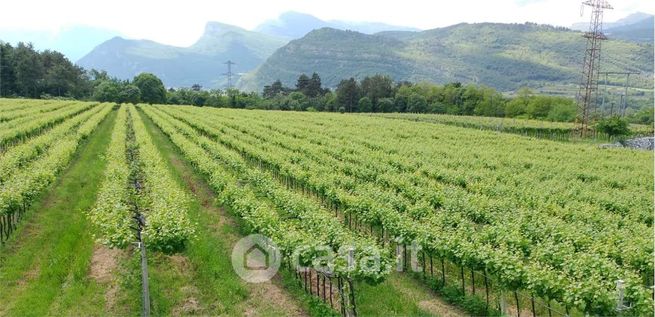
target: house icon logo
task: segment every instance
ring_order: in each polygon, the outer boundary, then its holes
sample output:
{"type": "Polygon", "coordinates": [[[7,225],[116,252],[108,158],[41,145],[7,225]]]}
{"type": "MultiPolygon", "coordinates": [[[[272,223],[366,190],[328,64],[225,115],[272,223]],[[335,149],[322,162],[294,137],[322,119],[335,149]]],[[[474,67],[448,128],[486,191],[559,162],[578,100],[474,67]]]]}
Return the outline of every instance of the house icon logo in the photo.
{"type": "Polygon", "coordinates": [[[268,252],[258,245],[256,244],[251,247],[244,255],[244,259],[245,267],[250,270],[266,270],[269,266],[270,260],[268,252]]]}
{"type": "Polygon", "coordinates": [[[233,268],[238,275],[247,282],[254,283],[259,283],[269,281],[277,272],[281,264],[282,257],[280,251],[271,239],[259,234],[252,234],[238,241],[234,246],[231,258],[233,268]]]}

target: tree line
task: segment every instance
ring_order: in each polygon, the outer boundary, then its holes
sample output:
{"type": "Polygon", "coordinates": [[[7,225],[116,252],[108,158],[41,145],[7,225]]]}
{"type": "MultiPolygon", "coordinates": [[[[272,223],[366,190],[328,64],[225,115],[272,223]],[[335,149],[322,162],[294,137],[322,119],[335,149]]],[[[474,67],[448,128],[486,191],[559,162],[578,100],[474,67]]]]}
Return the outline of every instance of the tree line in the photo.
{"type": "Polygon", "coordinates": [[[88,71],[72,63],[62,54],[55,51],[47,50],[40,52],[35,49],[32,44],[19,43],[14,47],[8,43],[0,42],[0,97],[21,97],[42,99],[61,98],[118,102],[125,103],[136,103],[140,102],[153,103],[166,103],[166,91],[161,80],[154,75],[145,73],[137,75],[133,80],[121,80],[111,77],[104,71],[92,70],[88,71]]]}
{"type": "Polygon", "coordinates": [[[84,69],[71,63],[64,55],[58,52],[48,50],[41,52],[36,51],[31,44],[19,43],[15,48],[7,43],[0,42],[0,97],[7,97],[18,96],[32,98],[39,98],[51,96],[66,96],[72,98],[85,98],[91,94],[92,88],[85,75],[84,69]]]}
{"type": "Polygon", "coordinates": [[[321,87],[319,75],[315,73],[310,77],[303,74],[298,79],[295,88],[286,87],[278,80],[264,87],[259,108],[280,110],[315,111],[361,112],[437,113],[442,114],[502,117],[513,117],[557,121],[573,121],[576,113],[575,101],[570,98],[538,95],[526,88],[519,90],[515,96],[508,97],[489,87],[470,84],[452,83],[441,85],[429,83],[394,82],[390,77],[383,75],[368,76],[359,81],[354,78],[344,79],[337,86],[334,92],[321,87]]]}
{"type": "MultiPolygon", "coordinates": [[[[537,94],[528,88],[522,88],[510,96],[505,95],[489,87],[472,84],[465,85],[458,82],[442,85],[426,82],[414,83],[405,81],[395,82],[388,76],[380,75],[368,76],[359,81],[354,78],[341,80],[334,92],[321,86],[320,76],[314,72],[310,77],[302,73],[293,88],[284,86],[279,79],[265,86],[259,101],[251,103],[248,107],[261,109],[307,111],[355,112],[378,112],[423,113],[514,118],[567,122],[574,122],[577,112],[576,103],[573,98],[537,94]]],[[[630,115],[627,119],[633,123],[653,124],[653,108],[649,107],[630,115]]]]}
{"type": "MultiPolygon", "coordinates": [[[[310,75],[300,74],[294,87],[287,87],[279,80],[265,86],[261,94],[236,90],[205,89],[197,84],[189,88],[166,89],[162,81],[153,74],[143,73],[136,76],[131,80],[123,80],[111,77],[104,71],[86,70],[72,63],[61,53],[48,50],[38,52],[31,44],[19,43],[15,46],[0,42],[0,97],[55,98],[66,98],[125,103],[148,103],[277,110],[346,112],[350,113],[369,112],[430,113],[460,115],[523,118],[556,121],[574,121],[576,113],[575,101],[571,98],[535,94],[529,88],[523,88],[509,97],[492,88],[473,84],[451,83],[443,85],[428,83],[395,82],[389,76],[381,75],[367,76],[360,80],[350,78],[341,80],[334,91],[322,85],[320,76],[316,73],[310,75]]],[[[634,113],[629,119],[636,123],[653,124],[653,108],[634,113]]]]}

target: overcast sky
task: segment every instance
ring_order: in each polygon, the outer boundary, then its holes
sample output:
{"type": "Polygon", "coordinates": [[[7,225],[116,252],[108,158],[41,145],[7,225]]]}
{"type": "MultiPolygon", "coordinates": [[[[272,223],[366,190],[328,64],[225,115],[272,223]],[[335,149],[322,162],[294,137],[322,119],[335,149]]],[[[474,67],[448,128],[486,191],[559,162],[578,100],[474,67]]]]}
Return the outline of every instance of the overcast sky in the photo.
{"type": "MultiPolygon", "coordinates": [[[[379,0],[237,0],[228,1],[218,0],[102,0],[3,0],[0,6],[0,31],[25,30],[43,30],[56,34],[60,29],[73,25],[87,25],[115,30],[130,38],[145,38],[168,44],[183,46],[191,45],[200,36],[206,21],[218,21],[251,29],[266,20],[273,19],[285,11],[296,11],[311,14],[325,20],[374,21],[427,29],[446,26],[462,22],[533,22],[569,26],[573,23],[588,20],[590,10],[585,10],[585,17],[580,17],[580,0],[456,0],[450,1],[416,0],[389,1],[379,0]]],[[[636,11],[655,13],[655,0],[615,0],[611,1],[615,8],[606,14],[606,21],[613,21],[636,11]]]]}

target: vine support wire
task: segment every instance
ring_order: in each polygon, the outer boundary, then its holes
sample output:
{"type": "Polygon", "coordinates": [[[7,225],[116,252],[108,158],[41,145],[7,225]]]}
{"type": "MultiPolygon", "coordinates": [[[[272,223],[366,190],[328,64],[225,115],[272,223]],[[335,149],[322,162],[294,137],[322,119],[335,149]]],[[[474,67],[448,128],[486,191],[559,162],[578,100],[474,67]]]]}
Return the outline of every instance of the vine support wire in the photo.
{"type": "MultiPolygon", "coordinates": [[[[142,231],[146,224],[145,216],[140,212],[137,198],[132,200],[133,212],[133,220],[135,221],[136,227],[131,228],[135,230],[136,236],[136,243],[140,253],[141,261],[142,288],[143,316],[148,317],[150,316],[150,300],[146,248],[142,235],[142,231]]],[[[129,165],[131,169],[132,185],[134,188],[136,197],[141,193],[142,189],[142,185],[140,181],[139,169],[138,165],[134,165],[134,162],[138,162],[137,148],[128,146],[127,151],[128,160],[133,164],[129,165]]],[[[130,120],[128,123],[128,133],[127,135],[128,141],[136,142],[133,127],[130,120]]],[[[127,116],[131,118],[129,111],[127,116]]]]}
{"type": "Polygon", "coordinates": [[[139,225],[139,229],[137,233],[138,242],[137,243],[140,250],[141,262],[142,284],[143,310],[143,317],[150,317],[150,297],[149,292],[148,273],[148,269],[146,251],[145,242],[144,244],[142,240],[141,233],[142,229],[145,224],[145,220],[142,214],[138,214],[137,219],[139,225]]]}
{"type": "MultiPolygon", "coordinates": [[[[150,305],[149,282],[146,249],[145,243],[143,242],[142,235],[143,228],[145,227],[146,221],[144,216],[140,213],[137,202],[133,202],[134,212],[134,219],[137,225],[136,230],[137,246],[139,249],[141,260],[142,291],[143,311],[142,313],[144,317],[150,317],[150,305]]],[[[141,190],[141,185],[136,178],[134,181],[134,187],[138,194],[141,190]]]]}

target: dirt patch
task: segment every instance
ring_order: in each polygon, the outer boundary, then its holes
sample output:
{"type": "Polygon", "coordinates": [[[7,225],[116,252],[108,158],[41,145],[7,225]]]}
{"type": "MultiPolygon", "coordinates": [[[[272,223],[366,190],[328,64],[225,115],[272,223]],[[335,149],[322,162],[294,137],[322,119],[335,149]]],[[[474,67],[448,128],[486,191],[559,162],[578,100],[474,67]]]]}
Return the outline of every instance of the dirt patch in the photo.
{"type": "Polygon", "coordinates": [[[118,259],[122,257],[123,252],[121,250],[113,249],[100,245],[95,245],[91,261],[90,273],[88,274],[95,280],[102,283],[107,283],[112,281],[113,273],[116,269],[118,265],[118,259]]]}
{"type": "Polygon", "coordinates": [[[252,308],[253,306],[257,307],[261,307],[261,303],[264,298],[269,303],[282,310],[286,316],[309,316],[296,302],[288,293],[276,284],[281,283],[279,276],[276,275],[273,279],[273,282],[269,282],[257,284],[249,284],[250,296],[248,300],[249,308],[245,311],[245,315],[250,317],[259,316],[266,316],[265,311],[259,311],[252,308]],[[254,302],[258,303],[253,305],[254,302]]]}
{"type": "Polygon", "coordinates": [[[430,300],[424,300],[419,302],[418,306],[420,309],[437,316],[448,317],[456,317],[467,316],[463,312],[454,310],[451,305],[447,304],[442,301],[438,299],[432,299],[430,300]]]}
{"type": "Polygon", "coordinates": [[[17,281],[17,285],[20,287],[24,287],[32,281],[36,279],[38,276],[40,272],[40,266],[38,266],[26,272],[23,277],[19,280],[17,281]]]}
{"type": "Polygon", "coordinates": [[[185,298],[182,303],[181,303],[174,308],[171,313],[174,316],[182,316],[203,314],[203,311],[198,299],[197,300],[198,290],[193,286],[185,286],[179,290],[184,294],[185,298]]]}
{"type": "MultiPolygon", "coordinates": [[[[515,302],[513,305],[509,303],[507,303],[505,315],[506,313],[506,316],[517,316],[517,310],[515,302]]],[[[529,308],[527,309],[521,308],[520,316],[533,316],[533,311],[529,308]]]]}
{"type": "Polygon", "coordinates": [[[189,298],[187,298],[184,302],[181,308],[181,311],[185,314],[194,314],[200,311],[200,307],[197,300],[193,297],[189,298]]]}
{"type": "Polygon", "coordinates": [[[105,294],[105,310],[106,312],[113,311],[113,310],[118,299],[120,287],[116,283],[112,283],[107,290],[105,294]]]}
{"type": "Polygon", "coordinates": [[[120,286],[115,278],[115,274],[119,267],[120,260],[125,257],[125,252],[118,249],[111,249],[103,245],[95,245],[91,261],[91,264],[89,276],[100,283],[109,284],[105,292],[105,312],[113,311],[120,295],[120,286]]]}
{"type": "Polygon", "coordinates": [[[192,265],[190,261],[186,256],[178,255],[169,255],[171,256],[167,256],[170,261],[178,270],[179,271],[184,273],[187,272],[191,271],[193,269],[192,265]]]}
{"type": "MultiPolygon", "coordinates": [[[[278,286],[282,283],[280,275],[276,274],[271,281],[255,284],[247,284],[250,290],[250,296],[247,302],[251,303],[245,312],[245,316],[260,316],[263,312],[251,307],[260,307],[260,303],[266,298],[266,301],[275,305],[283,310],[286,316],[308,316],[296,303],[285,290],[278,286]]],[[[254,258],[255,263],[258,265],[263,265],[263,263],[258,263],[261,259],[254,258]]]]}
{"type": "Polygon", "coordinates": [[[416,302],[418,307],[422,310],[428,313],[436,316],[451,317],[461,317],[468,316],[468,314],[456,307],[448,303],[439,297],[432,291],[428,289],[423,285],[420,285],[418,281],[412,281],[414,286],[407,286],[400,282],[399,278],[405,278],[412,279],[408,276],[398,276],[398,278],[392,278],[391,280],[392,284],[396,290],[402,293],[414,302],[416,302]]]}

